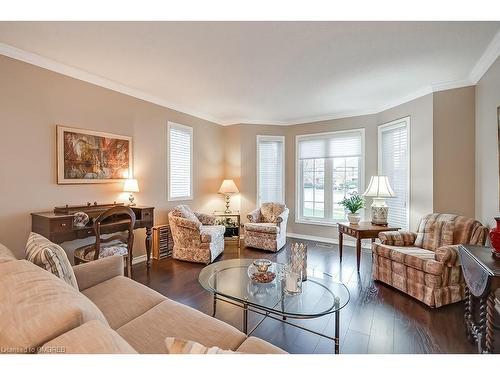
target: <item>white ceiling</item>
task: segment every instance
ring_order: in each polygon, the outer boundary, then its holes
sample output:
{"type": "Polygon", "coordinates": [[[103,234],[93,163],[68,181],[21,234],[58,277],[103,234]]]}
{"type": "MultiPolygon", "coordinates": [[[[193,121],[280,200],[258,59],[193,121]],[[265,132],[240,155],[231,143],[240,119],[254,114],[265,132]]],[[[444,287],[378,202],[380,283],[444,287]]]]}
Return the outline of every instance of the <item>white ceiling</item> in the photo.
{"type": "Polygon", "coordinates": [[[500,22],[0,22],[0,53],[26,61],[222,124],[249,123],[289,124],[375,112],[436,90],[474,84],[498,55],[500,22]]]}

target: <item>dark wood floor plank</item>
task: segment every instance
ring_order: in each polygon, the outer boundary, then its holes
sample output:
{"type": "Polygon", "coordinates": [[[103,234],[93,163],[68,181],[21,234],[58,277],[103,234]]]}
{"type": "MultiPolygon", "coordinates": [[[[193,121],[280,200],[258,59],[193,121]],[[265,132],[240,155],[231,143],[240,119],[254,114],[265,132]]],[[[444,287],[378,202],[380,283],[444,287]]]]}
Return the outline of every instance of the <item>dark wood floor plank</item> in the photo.
{"type": "MultiPolygon", "coordinates": [[[[239,250],[233,245],[227,245],[224,253],[217,261],[222,259],[245,258],[264,258],[283,263],[287,261],[289,245],[293,242],[306,242],[308,246],[308,266],[329,274],[345,283],[350,293],[350,301],[340,314],[340,335],[341,353],[475,353],[475,347],[466,341],[463,325],[463,303],[458,303],[437,309],[432,309],[393,288],[372,280],[371,275],[372,258],[370,250],[362,249],[360,271],[356,271],[356,255],[353,247],[345,246],[342,264],[339,260],[338,246],[307,241],[289,239],[285,249],[276,254],[257,250],[243,248],[239,250]]],[[[169,258],[153,262],[152,269],[148,272],[144,264],[134,265],[132,278],[147,285],[166,296],[210,315],[212,314],[212,295],[199,285],[198,276],[204,265],[177,261],[169,258]]],[[[332,341],[271,319],[265,319],[252,334],[266,340],[292,353],[332,353],[335,347],[332,341]]],[[[216,317],[241,330],[243,315],[240,308],[218,301],[216,317]]],[[[299,324],[332,337],[334,330],[334,316],[330,315],[319,319],[297,321],[299,324]]],[[[261,315],[249,313],[249,329],[260,323],[261,315]]]]}

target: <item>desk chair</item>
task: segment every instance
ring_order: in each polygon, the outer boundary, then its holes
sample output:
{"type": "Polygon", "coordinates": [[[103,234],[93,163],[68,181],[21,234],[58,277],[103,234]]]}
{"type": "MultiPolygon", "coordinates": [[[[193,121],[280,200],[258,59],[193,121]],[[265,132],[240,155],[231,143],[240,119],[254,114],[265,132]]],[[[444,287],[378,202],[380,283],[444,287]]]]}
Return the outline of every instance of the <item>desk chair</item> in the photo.
{"type": "Polygon", "coordinates": [[[131,278],[131,262],[132,258],[130,255],[132,251],[133,247],[134,236],[133,232],[136,218],[134,213],[129,207],[123,206],[115,206],[100,214],[94,221],[94,229],[96,237],[95,243],[77,248],[74,253],[74,261],[75,265],[82,263],[86,263],[97,259],[115,255],[119,255],[124,257],[127,265],[127,276],[131,278]],[[119,215],[123,217],[124,222],[128,222],[127,235],[123,234],[116,234],[107,238],[101,238],[103,221],[114,215],[119,215]]]}

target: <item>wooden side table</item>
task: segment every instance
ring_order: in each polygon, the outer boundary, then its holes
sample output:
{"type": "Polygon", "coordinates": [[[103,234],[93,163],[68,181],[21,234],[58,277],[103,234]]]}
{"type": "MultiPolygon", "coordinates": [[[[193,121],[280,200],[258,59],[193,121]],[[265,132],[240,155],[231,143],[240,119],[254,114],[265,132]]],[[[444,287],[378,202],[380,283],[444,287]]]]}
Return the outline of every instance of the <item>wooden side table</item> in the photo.
{"type": "Polygon", "coordinates": [[[393,227],[376,225],[371,224],[371,222],[360,222],[356,225],[348,223],[338,223],[339,239],[339,246],[340,262],[342,261],[343,247],[343,234],[356,238],[357,269],[358,273],[360,268],[361,246],[361,239],[371,239],[373,243],[378,236],[380,232],[389,231],[396,231],[401,229],[397,227],[393,227]]]}
{"type": "Polygon", "coordinates": [[[479,246],[465,245],[459,245],[459,253],[462,269],[466,283],[465,294],[465,306],[464,319],[467,337],[470,342],[477,344],[479,353],[492,353],[494,349],[494,342],[495,290],[500,287],[500,259],[494,256],[491,251],[491,248],[479,246]],[[476,313],[476,306],[479,311],[478,317],[476,313]]]}
{"type": "Polygon", "coordinates": [[[214,211],[213,214],[217,218],[216,223],[219,225],[223,225],[226,227],[225,238],[230,238],[237,241],[238,250],[240,248],[241,236],[241,220],[239,211],[231,212],[232,213],[227,213],[223,211],[214,211]]]}

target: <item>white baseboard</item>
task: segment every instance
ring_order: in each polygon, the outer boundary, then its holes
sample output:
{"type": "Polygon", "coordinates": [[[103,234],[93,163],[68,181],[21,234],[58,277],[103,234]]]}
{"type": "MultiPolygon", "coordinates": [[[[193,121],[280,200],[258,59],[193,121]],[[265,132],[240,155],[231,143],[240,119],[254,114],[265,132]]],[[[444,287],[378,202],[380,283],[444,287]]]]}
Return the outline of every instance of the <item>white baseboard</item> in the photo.
{"type": "MultiPolygon", "coordinates": [[[[300,239],[320,242],[338,245],[339,243],[338,239],[334,238],[315,236],[301,234],[291,233],[287,233],[287,237],[300,239]]],[[[344,239],[343,244],[347,246],[351,246],[354,247],[356,246],[356,242],[351,240],[346,240],[344,236],[344,239]]],[[[367,244],[362,242],[362,248],[365,249],[370,249],[371,251],[371,239],[369,244],[367,244]]]]}
{"type": "Polygon", "coordinates": [[[148,259],[147,258],[146,254],[141,255],[136,257],[133,257],[132,261],[132,265],[133,265],[144,262],[148,259]]]}

